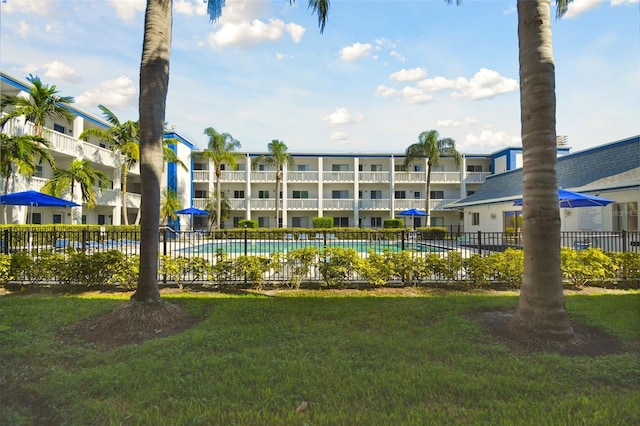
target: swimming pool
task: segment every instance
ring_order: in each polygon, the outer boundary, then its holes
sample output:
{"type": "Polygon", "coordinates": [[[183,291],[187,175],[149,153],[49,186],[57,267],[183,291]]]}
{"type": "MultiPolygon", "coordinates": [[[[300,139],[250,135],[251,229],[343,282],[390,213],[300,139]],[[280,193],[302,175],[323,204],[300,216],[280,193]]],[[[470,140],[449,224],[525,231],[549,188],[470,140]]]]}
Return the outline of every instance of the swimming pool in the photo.
{"type": "MultiPolygon", "coordinates": [[[[373,242],[365,241],[345,240],[327,241],[326,246],[322,240],[310,241],[246,240],[246,254],[267,254],[279,252],[284,253],[291,251],[308,247],[315,247],[319,249],[326,247],[350,248],[362,254],[367,254],[371,249],[378,253],[382,253],[386,251],[393,252],[398,252],[402,251],[402,246],[401,242],[395,241],[377,241],[373,242]]],[[[191,254],[198,254],[215,253],[220,250],[227,254],[245,254],[245,240],[239,239],[237,240],[232,240],[204,243],[199,244],[195,246],[183,249],[180,251],[191,254]]],[[[404,249],[408,250],[440,252],[441,250],[429,247],[414,247],[412,244],[406,243],[404,249]]]]}

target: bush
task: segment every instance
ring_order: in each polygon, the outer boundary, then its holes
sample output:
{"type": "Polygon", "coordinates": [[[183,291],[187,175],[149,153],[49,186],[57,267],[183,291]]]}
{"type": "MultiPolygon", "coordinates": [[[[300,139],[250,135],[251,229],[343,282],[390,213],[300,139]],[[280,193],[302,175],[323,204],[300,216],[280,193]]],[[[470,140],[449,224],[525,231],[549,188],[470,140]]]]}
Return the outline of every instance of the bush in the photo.
{"type": "Polygon", "coordinates": [[[313,219],[312,217],[312,222],[313,228],[333,228],[334,226],[334,219],[331,217],[314,217],[313,219]]]}
{"type": "Polygon", "coordinates": [[[318,265],[320,274],[326,284],[330,286],[339,286],[350,279],[358,269],[360,258],[358,254],[355,250],[336,247],[323,249],[320,253],[320,264],[318,265]]]}
{"type": "Polygon", "coordinates": [[[389,219],[385,219],[383,222],[383,228],[386,229],[397,229],[402,228],[404,227],[404,223],[402,219],[391,218],[389,219]]]}
{"type": "Polygon", "coordinates": [[[431,227],[427,228],[419,228],[422,238],[425,240],[444,240],[447,233],[447,229],[443,227],[431,227]]]}
{"type": "Polygon", "coordinates": [[[493,276],[495,270],[494,263],[495,259],[491,257],[478,254],[473,254],[467,259],[463,263],[468,278],[477,286],[489,284],[489,279],[493,276]]]}
{"type": "Polygon", "coordinates": [[[307,247],[290,251],[284,256],[283,263],[283,267],[288,273],[290,277],[289,284],[292,288],[299,289],[302,282],[308,275],[312,267],[317,261],[319,250],[313,246],[307,247]]]}
{"type": "Polygon", "coordinates": [[[238,227],[240,228],[253,229],[257,229],[258,227],[258,221],[254,220],[249,220],[243,219],[245,220],[239,220],[238,223],[238,227]]]}
{"type": "Polygon", "coordinates": [[[618,278],[622,284],[631,286],[637,289],[640,284],[640,253],[628,252],[617,252],[613,253],[609,253],[609,255],[616,264],[618,268],[618,278]]]}
{"type": "Polygon", "coordinates": [[[254,283],[255,288],[262,289],[266,280],[264,275],[272,268],[272,263],[270,259],[262,256],[245,256],[243,255],[236,258],[234,265],[234,272],[237,278],[241,278],[246,277],[247,281],[254,283]]]}
{"type": "Polygon", "coordinates": [[[10,255],[0,254],[0,287],[4,287],[7,283],[13,279],[13,277],[11,274],[11,260],[12,256],[10,255]]]}
{"type": "Polygon", "coordinates": [[[561,251],[561,261],[563,276],[570,284],[576,287],[581,288],[591,281],[605,280],[614,278],[616,274],[617,265],[610,257],[603,253],[600,249],[592,248],[578,251],[564,247],[561,251]]]}
{"type": "Polygon", "coordinates": [[[504,252],[494,253],[488,257],[494,271],[494,279],[498,281],[506,283],[511,288],[519,288],[522,283],[522,279],[524,272],[524,252],[518,249],[508,248],[504,252]]]}

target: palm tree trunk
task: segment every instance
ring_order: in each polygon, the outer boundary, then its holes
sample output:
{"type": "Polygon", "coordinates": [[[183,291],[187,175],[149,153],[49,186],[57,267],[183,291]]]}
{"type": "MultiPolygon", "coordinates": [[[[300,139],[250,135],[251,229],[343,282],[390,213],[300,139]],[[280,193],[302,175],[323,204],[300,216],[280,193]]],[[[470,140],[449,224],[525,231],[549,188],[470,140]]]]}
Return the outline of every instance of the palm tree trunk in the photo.
{"type": "Polygon", "coordinates": [[[144,37],[140,74],[140,96],[139,100],[140,128],[141,213],[140,257],[139,280],[137,289],[131,299],[135,301],[150,302],[161,302],[157,278],[159,236],[158,227],[160,220],[160,197],[163,162],[163,133],[165,117],[166,98],[169,80],[169,66],[172,20],[172,0],[147,0],[144,37]]]}
{"type": "Polygon", "coordinates": [[[523,215],[524,273],[518,307],[511,324],[512,328],[518,331],[552,338],[565,339],[573,335],[564,303],[562,277],[560,262],[560,217],[557,199],[555,116],[556,118],[555,75],[552,47],[550,0],[518,0],[518,27],[520,71],[521,112],[523,155],[523,215]]]}
{"type": "Polygon", "coordinates": [[[221,229],[221,192],[220,194],[221,188],[221,171],[218,165],[216,168],[216,229],[221,229]]]}
{"type": "MultiPolygon", "coordinates": [[[[430,160],[428,160],[427,165],[426,193],[425,196],[426,200],[425,211],[427,215],[425,219],[425,224],[428,228],[430,225],[430,192],[431,172],[432,164],[430,160]]],[[[413,223],[412,226],[413,228],[413,223]]]]}
{"type": "Polygon", "coordinates": [[[276,171],[276,183],[275,204],[275,212],[276,228],[279,228],[279,212],[280,196],[280,192],[281,176],[280,171],[276,171]]]}
{"type": "Polygon", "coordinates": [[[122,171],[122,184],[121,182],[122,187],[121,191],[122,195],[122,215],[121,222],[128,226],[127,205],[126,203],[127,199],[127,176],[128,172],[123,166],[122,171]]]}

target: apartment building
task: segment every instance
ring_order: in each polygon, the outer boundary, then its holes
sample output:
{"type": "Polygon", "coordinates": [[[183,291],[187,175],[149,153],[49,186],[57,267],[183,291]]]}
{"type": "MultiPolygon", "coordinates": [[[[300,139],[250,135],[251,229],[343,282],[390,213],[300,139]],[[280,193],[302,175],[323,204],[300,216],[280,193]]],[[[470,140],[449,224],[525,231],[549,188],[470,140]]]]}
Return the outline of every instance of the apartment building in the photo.
{"type": "MultiPolygon", "coordinates": [[[[280,223],[276,224],[275,212],[276,194],[276,169],[256,162],[263,153],[242,153],[235,169],[231,171],[228,165],[222,164],[221,187],[229,201],[231,214],[224,226],[235,227],[241,219],[257,220],[260,227],[312,227],[312,217],[332,217],[336,226],[347,227],[382,228],[384,219],[396,217],[399,212],[413,208],[426,209],[427,160],[423,159],[405,168],[405,154],[292,153],[293,167],[283,169],[280,193],[280,223]]],[[[464,155],[461,165],[457,168],[452,158],[442,158],[438,167],[432,167],[430,190],[431,226],[459,226],[462,219],[460,213],[443,206],[473,193],[491,172],[491,157],[486,155],[464,155]]],[[[201,156],[201,151],[193,151],[192,156],[193,207],[203,208],[211,195],[215,193],[215,171],[212,164],[201,156]]],[[[425,226],[425,217],[414,217],[415,226],[425,226]]],[[[207,218],[195,218],[195,228],[204,226],[207,218]]]]}

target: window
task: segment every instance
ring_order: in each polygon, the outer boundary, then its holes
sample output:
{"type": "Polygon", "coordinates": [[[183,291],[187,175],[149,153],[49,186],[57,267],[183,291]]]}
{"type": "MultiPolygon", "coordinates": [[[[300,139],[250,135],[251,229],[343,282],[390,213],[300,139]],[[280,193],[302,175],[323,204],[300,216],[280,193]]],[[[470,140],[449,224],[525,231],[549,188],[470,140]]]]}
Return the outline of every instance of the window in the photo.
{"type": "Polygon", "coordinates": [[[480,172],[484,171],[481,169],[483,169],[482,165],[467,165],[467,172],[480,172]]]}
{"type": "Polygon", "coordinates": [[[258,217],[258,226],[262,228],[268,228],[269,226],[269,217],[258,217]]]}
{"type": "Polygon", "coordinates": [[[332,167],[331,171],[348,171],[349,169],[347,164],[333,164],[332,167]]]}
{"type": "Polygon", "coordinates": [[[87,224],[87,216],[83,214],[81,217],[81,223],[85,225],[87,224]]]}
{"type": "Polygon", "coordinates": [[[99,145],[100,149],[101,148],[107,149],[107,144],[106,144],[102,142],[100,142],[99,145]]]}
{"type": "Polygon", "coordinates": [[[370,220],[370,226],[373,228],[378,228],[382,227],[382,218],[380,217],[371,217],[370,220]]]}
{"type": "Polygon", "coordinates": [[[360,189],[358,192],[358,199],[363,199],[363,193],[360,189]]]}
{"type": "Polygon", "coordinates": [[[62,222],[62,214],[53,214],[53,224],[61,224],[62,222]]]}
{"type": "Polygon", "coordinates": [[[303,224],[303,219],[307,219],[303,217],[297,217],[293,216],[295,217],[291,217],[291,221],[292,227],[303,227],[302,222],[303,224]]]}
{"type": "Polygon", "coordinates": [[[33,175],[35,177],[42,178],[43,176],[43,170],[42,166],[38,165],[36,165],[36,170],[33,175]]]}
{"type": "Polygon", "coordinates": [[[479,212],[473,212],[471,215],[471,219],[472,225],[480,225],[480,216],[479,212]]]}
{"type": "Polygon", "coordinates": [[[308,171],[308,165],[307,165],[301,164],[303,165],[295,165],[295,171],[300,171],[304,172],[308,171]]]}
{"type": "Polygon", "coordinates": [[[627,203],[614,203],[612,207],[613,221],[613,229],[620,231],[624,230],[631,231],[639,231],[638,220],[638,202],[629,202],[627,203]]]}
{"type": "Polygon", "coordinates": [[[103,214],[99,214],[98,217],[98,224],[101,225],[105,225],[106,221],[106,216],[103,214]]]}
{"type": "Polygon", "coordinates": [[[245,191],[241,190],[235,190],[234,193],[234,198],[239,199],[244,199],[245,197],[245,191]]]}
{"type": "Polygon", "coordinates": [[[267,171],[268,169],[266,165],[264,164],[259,164],[258,166],[258,170],[261,171],[267,171]]]}
{"type": "Polygon", "coordinates": [[[420,199],[421,197],[421,192],[419,191],[415,191],[414,194],[414,198],[416,199],[420,199]]]}
{"type": "Polygon", "coordinates": [[[444,227],[444,217],[432,217],[431,216],[430,221],[431,226],[438,227],[444,227]]]}
{"type": "Polygon", "coordinates": [[[397,199],[406,199],[406,191],[398,191],[398,190],[394,192],[394,198],[397,199]]]}
{"type": "Polygon", "coordinates": [[[243,163],[239,163],[238,165],[237,163],[235,170],[240,171],[245,171],[245,164],[243,163]]]}
{"type": "Polygon", "coordinates": [[[421,166],[419,165],[414,165],[413,170],[415,172],[420,172],[421,170],[421,166]]]}
{"type": "Polygon", "coordinates": [[[221,165],[220,163],[220,170],[222,171],[226,170],[226,164],[222,163],[221,165]]]}
{"type": "Polygon", "coordinates": [[[382,165],[378,164],[375,164],[371,165],[371,171],[374,172],[381,172],[382,170],[382,165]]]}
{"type": "Polygon", "coordinates": [[[64,128],[66,127],[54,123],[53,130],[57,132],[62,133],[64,134],[66,129],[64,128]]]}
{"type": "Polygon", "coordinates": [[[372,190],[370,194],[370,198],[373,200],[374,199],[382,199],[382,191],[380,190],[372,190]]]}
{"type": "Polygon", "coordinates": [[[239,228],[239,221],[244,219],[241,217],[233,217],[232,222],[233,220],[233,227],[235,228],[239,228]]]}
{"type": "Polygon", "coordinates": [[[348,191],[346,190],[333,190],[332,193],[332,199],[348,199],[348,191]]]}
{"type": "Polygon", "coordinates": [[[430,191],[430,199],[444,199],[444,191],[430,191]]]}
{"type": "Polygon", "coordinates": [[[207,165],[206,163],[194,163],[193,166],[193,170],[198,170],[200,171],[204,170],[208,170],[207,165]]]}
{"type": "Polygon", "coordinates": [[[309,198],[308,193],[308,191],[300,191],[294,190],[296,191],[292,191],[292,198],[295,199],[307,199],[309,198]]]}
{"type": "Polygon", "coordinates": [[[194,190],[194,198],[198,198],[203,199],[207,198],[207,191],[205,190],[194,190]]]}
{"type": "Polygon", "coordinates": [[[394,170],[397,172],[405,172],[407,171],[406,167],[402,164],[397,164],[394,166],[394,170]]]}
{"type": "Polygon", "coordinates": [[[41,224],[41,213],[31,213],[27,219],[28,221],[30,220],[32,224],[41,224]]]}
{"type": "Polygon", "coordinates": [[[359,164],[358,167],[358,171],[361,172],[362,172],[364,168],[362,164],[359,164]]]}
{"type": "Polygon", "coordinates": [[[348,217],[335,217],[334,220],[334,227],[347,227],[349,226],[348,217]]]}
{"type": "Polygon", "coordinates": [[[442,165],[436,165],[438,166],[433,165],[432,167],[431,165],[431,171],[434,172],[443,172],[444,170],[444,166],[442,165]]]}
{"type": "Polygon", "coordinates": [[[258,198],[261,199],[268,199],[269,197],[269,191],[267,190],[262,190],[258,191],[258,198]]]}

